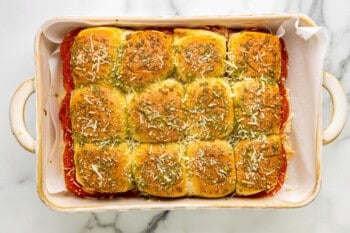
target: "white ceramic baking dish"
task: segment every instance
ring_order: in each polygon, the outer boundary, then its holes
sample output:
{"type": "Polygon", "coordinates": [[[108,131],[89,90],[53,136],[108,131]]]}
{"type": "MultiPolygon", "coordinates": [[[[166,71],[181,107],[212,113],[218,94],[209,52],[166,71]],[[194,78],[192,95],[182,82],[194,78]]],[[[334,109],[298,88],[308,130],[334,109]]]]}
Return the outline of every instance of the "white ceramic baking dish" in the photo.
{"type": "MultiPolygon", "coordinates": [[[[337,79],[327,72],[323,72],[322,62],[312,68],[315,75],[314,79],[319,81],[321,87],[307,86],[309,82],[305,82],[306,87],[300,89],[311,90],[318,90],[314,94],[315,98],[310,102],[312,109],[317,110],[311,115],[303,115],[309,111],[299,110],[302,105],[298,102],[309,102],[310,92],[306,91],[298,94],[300,98],[294,98],[293,93],[299,91],[292,77],[288,77],[287,86],[290,90],[292,107],[295,116],[291,134],[291,143],[296,152],[288,168],[291,173],[287,178],[282,197],[244,198],[235,197],[214,199],[185,198],[173,200],[158,200],[138,198],[120,198],[108,200],[81,199],[67,192],[55,193],[49,193],[47,186],[47,169],[48,157],[52,148],[55,137],[51,120],[47,110],[48,99],[50,84],[49,58],[59,44],[48,40],[43,31],[50,25],[51,33],[63,33],[82,25],[110,25],[124,27],[166,27],[170,26],[201,27],[208,25],[218,25],[238,28],[267,27],[276,31],[276,27],[286,20],[298,18],[300,27],[309,28],[317,27],[311,19],[303,15],[296,15],[284,14],[282,15],[255,15],[208,17],[172,17],[164,18],[160,17],[144,18],[57,18],[50,20],[38,31],[35,42],[35,54],[36,72],[35,77],[24,81],[15,92],[10,104],[10,122],[13,133],[21,146],[27,150],[37,154],[37,187],[40,198],[46,205],[56,210],[67,211],[90,211],[159,209],[194,208],[240,208],[244,207],[257,208],[284,208],[304,206],[312,201],[318,194],[321,182],[321,156],[322,146],[333,141],[342,131],[346,118],[347,106],[344,91],[337,79]],[[36,139],[28,133],[25,123],[24,114],[27,99],[36,92],[36,139]],[[322,97],[321,84],[327,90],[332,100],[333,115],[329,124],[323,131],[322,124],[322,97]],[[306,126],[307,133],[311,141],[306,140],[305,144],[301,144],[304,136],[297,133],[299,127],[304,126],[297,119],[307,122],[311,122],[311,126],[306,126]],[[306,158],[308,170],[292,164],[301,162],[306,158]],[[311,148],[308,151],[302,152],[301,147],[311,148]],[[304,175],[300,177],[293,177],[296,172],[304,175]],[[288,184],[289,176],[294,181],[288,184]],[[304,185],[303,180],[310,180],[304,185]]],[[[293,76],[293,69],[290,69],[291,75],[293,76]]]]}

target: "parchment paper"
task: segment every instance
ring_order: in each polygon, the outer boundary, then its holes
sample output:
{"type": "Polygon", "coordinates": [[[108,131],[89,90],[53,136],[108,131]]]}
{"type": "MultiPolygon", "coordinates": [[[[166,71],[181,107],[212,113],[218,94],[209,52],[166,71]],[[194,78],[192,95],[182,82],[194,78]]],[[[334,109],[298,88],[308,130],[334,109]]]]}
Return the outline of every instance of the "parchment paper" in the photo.
{"type": "MultiPolygon", "coordinates": [[[[327,43],[327,37],[325,31],[320,27],[300,27],[298,18],[292,18],[282,22],[277,26],[264,21],[263,25],[284,39],[289,57],[289,72],[286,85],[290,92],[290,97],[293,115],[290,139],[294,152],[294,157],[288,162],[287,176],[283,187],[273,198],[287,202],[298,202],[302,201],[310,195],[314,190],[316,179],[316,147],[321,145],[316,145],[317,141],[317,130],[320,111],[320,98],[322,83],[322,74],[323,64],[327,43]]],[[[55,132],[55,137],[51,152],[44,161],[43,167],[45,176],[45,182],[47,189],[50,194],[66,192],[63,170],[63,155],[64,145],[62,137],[62,131],[58,120],[59,103],[64,95],[64,90],[62,84],[61,62],[59,54],[59,45],[66,34],[71,30],[80,27],[96,26],[96,24],[78,19],[72,19],[68,22],[62,21],[43,25],[42,30],[47,40],[57,45],[49,60],[50,90],[47,106],[55,132]]]]}

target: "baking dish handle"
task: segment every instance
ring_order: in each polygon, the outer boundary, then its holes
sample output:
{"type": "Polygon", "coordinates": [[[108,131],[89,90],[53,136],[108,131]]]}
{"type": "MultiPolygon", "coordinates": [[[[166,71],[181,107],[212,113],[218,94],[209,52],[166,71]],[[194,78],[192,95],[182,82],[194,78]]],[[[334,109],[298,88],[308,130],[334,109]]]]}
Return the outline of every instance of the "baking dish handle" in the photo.
{"type": "Polygon", "coordinates": [[[330,122],[326,129],[323,130],[323,145],[328,144],[337,138],[341,132],[344,126],[346,121],[347,109],[347,100],[346,95],[343,88],[337,78],[327,72],[323,72],[323,86],[328,92],[331,98],[332,104],[333,105],[331,121],[330,122]]]}
{"type": "Polygon", "coordinates": [[[35,151],[35,146],[36,142],[34,138],[30,135],[26,127],[24,118],[25,108],[28,99],[35,91],[35,84],[34,77],[25,81],[18,87],[13,96],[10,103],[10,124],[12,132],[15,137],[21,146],[28,151],[34,153],[35,151]]]}

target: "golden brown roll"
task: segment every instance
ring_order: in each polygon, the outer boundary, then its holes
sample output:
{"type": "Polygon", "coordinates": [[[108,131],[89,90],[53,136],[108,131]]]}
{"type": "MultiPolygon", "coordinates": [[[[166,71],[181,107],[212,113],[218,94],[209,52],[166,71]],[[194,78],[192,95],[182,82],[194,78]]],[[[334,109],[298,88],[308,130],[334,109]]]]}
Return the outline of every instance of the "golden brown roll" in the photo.
{"type": "Polygon", "coordinates": [[[246,110],[241,108],[235,108],[235,122],[236,120],[235,126],[234,133],[243,135],[244,134],[252,134],[250,131],[267,134],[279,134],[280,124],[281,120],[280,113],[280,109],[272,108],[264,108],[250,109],[246,110]]]}
{"type": "Polygon", "coordinates": [[[238,143],[234,149],[236,164],[237,181],[236,186],[236,192],[238,195],[247,196],[270,190],[274,188],[278,182],[278,180],[281,170],[283,162],[282,145],[281,140],[279,136],[271,136],[267,137],[262,137],[258,139],[250,140],[243,140],[238,143]]]}
{"type": "Polygon", "coordinates": [[[185,108],[186,108],[188,125],[187,134],[190,138],[203,139],[214,139],[223,138],[229,135],[233,128],[234,114],[230,88],[229,84],[224,79],[216,78],[208,78],[206,79],[199,79],[187,85],[186,89],[185,108]]]}
{"type": "Polygon", "coordinates": [[[165,79],[173,72],[174,63],[173,62],[173,52],[172,45],[173,39],[172,34],[154,30],[146,30],[142,31],[131,32],[126,38],[126,44],[123,53],[118,79],[124,89],[128,90],[136,87],[141,87],[146,84],[165,79]]]}
{"type": "Polygon", "coordinates": [[[236,181],[235,160],[233,150],[227,141],[196,141],[188,144],[186,151],[187,163],[186,161],[187,169],[187,173],[189,185],[189,195],[212,198],[221,197],[225,196],[231,193],[235,190],[236,181]]]}
{"type": "Polygon", "coordinates": [[[229,36],[227,60],[226,64],[227,66],[227,73],[231,76],[239,79],[243,77],[254,77],[269,76],[275,78],[277,81],[280,77],[281,69],[281,45],[277,36],[269,33],[246,31],[234,33],[229,36]]]}
{"type": "Polygon", "coordinates": [[[281,97],[278,85],[275,81],[268,78],[257,78],[255,79],[245,79],[241,81],[233,83],[232,88],[233,98],[234,102],[234,106],[246,109],[257,108],[281,108],[281,97]]]}
{"type": "Polygon", "coordinates": [[[72,75],[74,79],[74,83],[76,87],[84,86],[92,84],[100,84],[113,85],[116,68],[118,65],[118,57],[120,57],[122,44],[125,36],[123,30],[111,27],[98,27],[94,28],[83,29],[76,37],[71,48],[71,65],[72,75]]]}
{"type": "Polygon", "coordinates": [[[175,28],[174,33],[175,61],[177,74],[180,80],[184,82],[188,82],[198,78],[213,77],[219,77],[224,76],[225,70],[226,42],[225,37],[217,33],[211,31],[196,29],[189,29],[175,28]]]}
{"type": "Polygon", "coordinates": [[[128,106],[129,106],[129,120],[131,135],[134,140],[142,142],[167,142],[180,140],[182,138],[185,125],[185,115],[182,102],[184,95],[184,91],[182,86],[179,82],[169,79],[151,85],[140,93],[136,93],[130,98],[128,106]]]}
{"type": "Polygon", "coordinates": [[[74,143],[83,145],[87,143],[94,143],[99,146],[108,145],[112,145],[125,139],[127,131],[127,120],[126,103],[125,98],[119,90],[97,85],[93,85],[83,88],[74,90],[71,95],[70,110],[73,137],[74,143]]]}
{"type": "Polygon", "coordinates": [[[252,135],[255,133],[262,134],[260,133],[269,134],[279,134],[281,119],[281,97],[278,85],[275,80],[268,78],[256,78],[252,79],[246,79],[233,83],[232,87],[233,99],[235,110],[235,128],[234,133],[243,139],[247,139],[244,135],[252,135]]]}
{"type": "Polygon", "coordinates": [[[134,188],[132,180],[131,159],[129,152],[129,148],[126,143],[122,143],[122,144],[110,146],[106,146],[102,148],[93,144],[88,144],[81,146],[75,143],[74,150],[74,158],[76,170],[76,180],[82,185],[83,189],[87,192],[114,193],[119,193],[128,191],[134,188]]]}
{"type": "Polygon", "coordinates": [[[184,170],[184,164],[181,158],[183,155],[183,149],[180,144],[172,143],[167,144],[141,144],[133,149],[133,174],[136,185],[141,194],[162,197],[181,197],[187,194],[186,176],[184,170]]]}

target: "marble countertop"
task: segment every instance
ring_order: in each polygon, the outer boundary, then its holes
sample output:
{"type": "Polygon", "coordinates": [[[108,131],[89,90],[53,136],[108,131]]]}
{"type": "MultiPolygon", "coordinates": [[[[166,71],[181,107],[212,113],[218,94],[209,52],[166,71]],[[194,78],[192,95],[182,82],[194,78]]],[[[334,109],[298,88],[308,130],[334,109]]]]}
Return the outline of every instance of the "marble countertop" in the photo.
{"type": "MultiPolygon", "coordinates": [[[[89,233],[96,232],[242,232],[350,232],[350,200],[349,196],[350,160],[350,125],[348,120],[342,133],[337,140],[323,148],[322,188],[316,200],[306,207],[295,209],[238,209],[151,211],[139,211],[107,213],[62,213],[52,211],[41,202],[36,191],[36,157],[22,149],[11,134],[8,118],[9,101],[16,87],[24,80],[34,75],[35,69],[33,62],[33,42],[36,31],[45,20],[54,16],[73,15],[118,16],[196,15],[215,15],[269,13],[303,13],[311,17],[317,24],[326,28],[330,37],[329,46],[324,65],[324,69],[335,75],[341,82],[347,94],[349,103],[350,93],[350,3],[345,0],[297,0],[293,1],[281,0],[241,0],[237,1],[219,0],[104,0],[99,1],[87,0],[62,0],[58,1],[48,0],[2,0],[0,4],[0,49],[0,58],[2,83],[0,87],[0,107],[4,112],[0,116],[1,131],[0,194],[0,232],[44,232],[48,233],[73,232],[89,233]]],[[[26,120],[30,131],[33,135],[35,131],[34,97],[28,101],[26,120]]],[[[327,125],[331,112],[331,100],[326,94],[323,98],[324,116],[324,124],[327,125]]]]}

